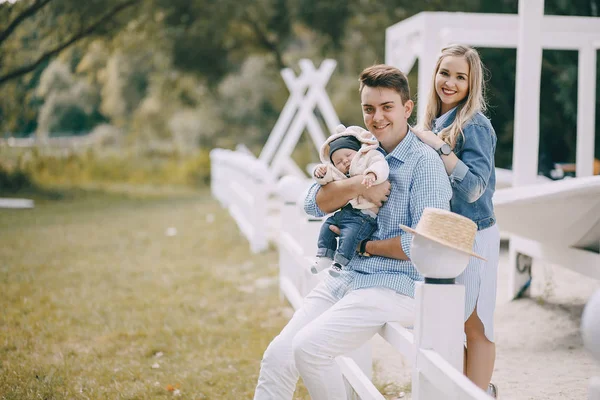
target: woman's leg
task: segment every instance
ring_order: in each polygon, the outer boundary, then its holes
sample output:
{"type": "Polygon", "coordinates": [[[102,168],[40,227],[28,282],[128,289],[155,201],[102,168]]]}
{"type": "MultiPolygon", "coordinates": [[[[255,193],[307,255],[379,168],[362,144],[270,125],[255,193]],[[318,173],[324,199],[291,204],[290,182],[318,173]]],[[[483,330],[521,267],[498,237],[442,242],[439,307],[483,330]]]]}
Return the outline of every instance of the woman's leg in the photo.
{"type": "Polygon", "coordinates": [[[467,345],[465,352],[465,359],[464,374],[480,388],[487,390],[493,371],[495,360],[495,348],[493,330],[493,317],[495,306],[497,283],[497,276],[499,253],[499,228],[495,225],[477,233],[473,251],[487,258],[487,262],[472,257],[465,271],[457,278],[456,282],[465,285],[465,330],[467,345]]]}
{"type": "Polygon", "coordinates": [[[465,332],[467,340],[467,346],[465,350],[465,374],[470,380],[483,390],[487,391],[490,382],[494,367],[496,351],[495,348],[495,343],[490,341],[485,335],[484,326],[477,314],[477,310],[475,310],[465,323],[465,332]]]}

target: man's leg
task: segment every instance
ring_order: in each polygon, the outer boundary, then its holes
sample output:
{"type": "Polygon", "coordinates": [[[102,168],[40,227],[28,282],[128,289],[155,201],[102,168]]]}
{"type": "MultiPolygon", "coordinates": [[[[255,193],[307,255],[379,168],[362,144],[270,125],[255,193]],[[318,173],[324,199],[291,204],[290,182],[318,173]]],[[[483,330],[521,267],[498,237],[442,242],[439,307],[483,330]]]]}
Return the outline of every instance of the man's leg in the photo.
{"type": "Polygon", "coordinates": [[[291,400],[298,380],[298,372],[295,366],[292,350],[292,341],[297,332],[332,306],[337,300],[321,282],[306,297],[301,308],[295,312],[292,318],[277,337],[270,343],[263,356],[258,382],[254,396],[254,400],[291,400]]]}
{"type": "Polygon", "coordinates": [[[412,325],[414,318],[414,299],[401,295],[390,289],[382,288],[368,288],[351,291],[341,300],[295,335],[293,342],[293,350],[297,368],[313,400],[346,400],[345,385],[335,357],[345,354],[359,347],[371,338],[386,322],[397,321],[406,326],[412,325]]]}

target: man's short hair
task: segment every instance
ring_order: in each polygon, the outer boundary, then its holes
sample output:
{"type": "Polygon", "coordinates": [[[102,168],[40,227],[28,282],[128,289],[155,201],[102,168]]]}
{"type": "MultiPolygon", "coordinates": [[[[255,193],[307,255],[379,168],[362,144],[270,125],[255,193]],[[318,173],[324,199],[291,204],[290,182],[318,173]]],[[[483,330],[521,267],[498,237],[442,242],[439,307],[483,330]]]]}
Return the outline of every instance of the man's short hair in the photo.
{"type": "Polygon", "coordinates": [[[380,87],[388,88],[394,90],[399,93],[403,104],[410,99],[410,90],[407,78],[405,74],[397,68],[383,64],[371,66],[363,70],[359,78],[360,85],[359,88],[359,93],[362,93],[363,88],[367,86],[375,88],[380,87]]]}

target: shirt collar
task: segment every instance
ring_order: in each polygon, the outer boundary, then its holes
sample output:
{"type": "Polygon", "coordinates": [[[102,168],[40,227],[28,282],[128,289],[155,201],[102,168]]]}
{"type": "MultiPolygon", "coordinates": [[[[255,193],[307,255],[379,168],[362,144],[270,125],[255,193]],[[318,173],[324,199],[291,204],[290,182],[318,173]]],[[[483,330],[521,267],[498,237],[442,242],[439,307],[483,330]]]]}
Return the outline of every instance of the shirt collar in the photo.
{"type": "MultiPolygon", "coordinates": [[[[385,156],[393,157],[403,162],[407,159],[411,149],[415,136],[413,132],[409,128],[406,135],[398,145],[390,153],[385,156]]],[[[384,153],[385,155],[385,150],[382,149],[384,153]]]]}
{"type": "Polygon", "coordinates": [[[445,113],[439,117],[433,120],[432,126],[434,130],[440,131],[450,125],[454,120],[455,114],[456,114],[457,106],[455,106],[455,107],[445,113]]]}

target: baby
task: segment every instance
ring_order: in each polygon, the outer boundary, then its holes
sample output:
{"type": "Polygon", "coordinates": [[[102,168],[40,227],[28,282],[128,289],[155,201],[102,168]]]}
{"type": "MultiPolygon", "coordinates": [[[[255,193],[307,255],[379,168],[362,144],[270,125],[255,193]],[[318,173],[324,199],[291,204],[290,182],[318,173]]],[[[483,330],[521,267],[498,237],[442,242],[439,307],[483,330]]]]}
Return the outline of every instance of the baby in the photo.
{"type": "MultiPolygon", "coordinates": [[[[378,150],[379,144],[371,133],[357,126],[351,126],[347,128],[343,125],[339,125],[336,129],[336,133],[329,137],[321,148],[320,157],[322,163],[316,166],[313,173],[314,178],[319,184],[324,185],[332,181],[346,179],[353,176],[359,175],[363,176],[362,184],[368,188],[387,180],[389,173],[389,167],[383,154],[378,150]]],[[[345,206],[328,218],[322,225],[318,240],[317,261],[310,270],[315,274],[330,266],[329,274],[333,276],[338,276],[341,270],[347,265],[354,254],[359,243],[371,236],[377,227],[376,219],[379,208],[360,196],[350,200],[345,206]],[[336,245],[336,235],[329,228],[332,224],[340,228],[339,245],[336,245]]]]}

